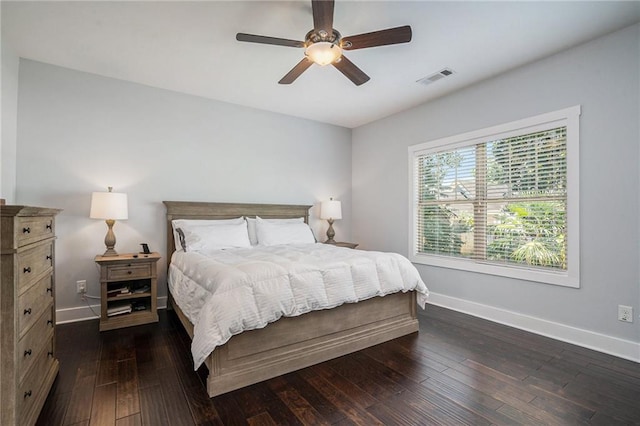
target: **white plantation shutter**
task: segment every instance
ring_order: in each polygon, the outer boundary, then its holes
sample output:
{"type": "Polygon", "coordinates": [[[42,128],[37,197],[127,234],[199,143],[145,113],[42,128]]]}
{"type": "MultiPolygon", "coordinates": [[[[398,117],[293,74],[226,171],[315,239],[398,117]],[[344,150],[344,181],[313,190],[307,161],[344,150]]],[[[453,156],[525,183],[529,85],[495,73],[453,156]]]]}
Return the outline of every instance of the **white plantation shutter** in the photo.
{"type": "MultiPolygon", "coordinates": [[[[502,126],[495,132],[496,128],[416,146],[410,148],[410,160],[412,164],[412,232],[411,253],[413,261],[441,266],[478,264],[489,265],[494,274],[497,267],[518,268],[552,275],[553,279],[542,281],[565,285],[577,286],[577,270],[568,271],[570,266],[578,267],[577,244],[577,232],[573,232],[569,239],[569,225],[577,226],[577,191],[569,209],[569,178],[578,174],[569,175],[568,160],[568,132],[575,133],[576,146],[573,150],[577,151],[577,118],[580,108],[574,108],[502,126]],[[554,118],[559,113],[566,117],[569,111],[574,113],[575,120],[554,118]],[[568,251],[573,242],[576,253],[570,257],[568,251]],[[570,276],[570,284],[562,284],[562,277],[570,276]],[[570,217],[568,210],[572,210],[574,218],[570,217]]],[[[515,276],[509,273],[497,273],[501,275],[515,276]]],[[[462,269],[479,270],[476,267],[462,269]]]]}

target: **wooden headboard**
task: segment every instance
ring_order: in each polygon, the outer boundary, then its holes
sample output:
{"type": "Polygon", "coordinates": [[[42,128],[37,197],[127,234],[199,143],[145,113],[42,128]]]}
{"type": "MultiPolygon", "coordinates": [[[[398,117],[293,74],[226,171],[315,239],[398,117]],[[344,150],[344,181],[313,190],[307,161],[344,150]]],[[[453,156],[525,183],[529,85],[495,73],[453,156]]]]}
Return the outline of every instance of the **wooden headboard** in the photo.
{"type": "Polygon", "coordinates": [[[252,217],[259,216],[263,218],[295,218],[304,217],[305,223],[308,223],[310,205],[257,204],[234,203],[195,202],[175,201],[163,201],[166,207],[167,213],[167,264],[169,264],[175,248],[171,221],[175,219],[198,219],[202,220],[225,219],[236,218],[242,216],[252,217]]]}

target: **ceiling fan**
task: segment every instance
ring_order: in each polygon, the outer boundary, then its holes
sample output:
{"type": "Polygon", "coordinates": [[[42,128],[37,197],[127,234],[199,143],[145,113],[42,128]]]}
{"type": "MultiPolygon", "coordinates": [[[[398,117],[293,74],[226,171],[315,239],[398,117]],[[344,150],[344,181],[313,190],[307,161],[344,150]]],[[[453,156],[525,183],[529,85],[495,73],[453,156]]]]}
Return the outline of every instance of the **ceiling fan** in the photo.
{"type": "Polygon", "coordinates": [[[291,84],[307,69],[314,63],[323,66],[331,64],[358,86],[368,81],[370,77],[344,56],[342,51],[359,49],[410,42],[413,34],[409,25],[344,37],[333,28],[334,0],[311,0],[314,26],[305,36],[305,40],[301,41],[242,33],[237,33],[236,38],[239,41],[301,48],[305,48],[305,57],[279,81],[279,84],[291,84]]]}

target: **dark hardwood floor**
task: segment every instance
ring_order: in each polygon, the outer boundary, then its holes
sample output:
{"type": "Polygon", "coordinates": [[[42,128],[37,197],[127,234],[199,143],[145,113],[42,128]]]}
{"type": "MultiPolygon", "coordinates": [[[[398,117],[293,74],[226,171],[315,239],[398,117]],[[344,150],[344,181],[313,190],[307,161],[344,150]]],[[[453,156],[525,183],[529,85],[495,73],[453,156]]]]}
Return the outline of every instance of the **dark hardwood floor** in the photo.
{"type": "Polygon", "coordinates": [[[151,425],[234,424],[267,425],[332,424],[341,425],[507,424],[563,425],[580,424],[640,424],[640,364],[635,363],[440,308],[431,305],[420,319],[420,332],[349,355],[211,399],[207,396],[203,380],[205,371],[193,372],[188,337],[173,312],[160,311],[161,323],[99,333],[97,321],[57,326],[57,349],[61,370],[38,421],[39,425],[151,425]]]}

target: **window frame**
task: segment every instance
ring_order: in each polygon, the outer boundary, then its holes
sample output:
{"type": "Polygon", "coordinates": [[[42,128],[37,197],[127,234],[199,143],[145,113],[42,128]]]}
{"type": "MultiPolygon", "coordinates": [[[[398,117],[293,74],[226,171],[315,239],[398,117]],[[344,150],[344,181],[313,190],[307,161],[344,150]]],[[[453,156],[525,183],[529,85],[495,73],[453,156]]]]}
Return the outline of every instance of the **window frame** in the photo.
{"type": "Polygon", "coordinates": [[[433,140],[408,147],[409,183],[409,259],[414,263],[480,273],[575,288],[580,288],[580,235],[579,200],[579,119],[581,112],[581,105],[571,107],[453,136],[433,140]],[[417,252],[418,206],[418,178],[415,166],[415,158],[421,155],[438,152],[449,151],[482,143],[566,125],[567,175],[566,216],[567,220],[567,269],[563,271],[554,271],[518,265],[493,263],[487,260],[461,258],[417,252]]]}

